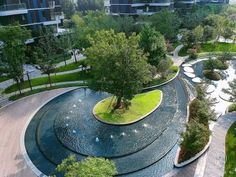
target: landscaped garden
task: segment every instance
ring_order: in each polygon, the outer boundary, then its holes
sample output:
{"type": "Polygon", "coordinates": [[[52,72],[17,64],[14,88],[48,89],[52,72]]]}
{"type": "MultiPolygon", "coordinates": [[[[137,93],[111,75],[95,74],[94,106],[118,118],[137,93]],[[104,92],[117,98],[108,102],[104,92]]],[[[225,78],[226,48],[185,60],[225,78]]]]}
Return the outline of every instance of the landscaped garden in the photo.
{"type": "MultiPolygon", "coordinates": [[[[83,13],[66,14],[69,18],[68,30],[56,36],[52,28],[43,28],[40,32],[41,36],[31,45],[26,46],[25,41],[32,37],[29,30],[18,25],[11,25],[0,29],[0,82],[12,78],[14,83],[6,88],[3,93],[12,95],[9,100],[16,100],[30,95],[49,90],[74,86],[79,87],[53,99],[47,103],[41,103],[42,106],[34,116],[27,119],[28,127],[25,132],[24,143],[26,152],[34,165],[47,175],[84,176],[98,176],[111,177],[115,175],[129,176],[163,176],[173,169],[173,163],[177,145],[180,139],[177,164],[183,164],[190,159],[199,157],[209,146],[211,139],[211,134],[209,122],[217,120],[213,108],[215,101],[209,98],[219,82],[230,77],[226,74],[231,67],[232,54],[236,52],[236,45],[232,44],[235,38],[235,19],[236,9],[217,5],[211,6],[205,5],[183,10],[178,9],[174,11],[162,10],[157,14],[136,18],[129,16],[109,16],[101,11],[83,11],[83,13]],[[26,63],[32,65],[45,75],[37,78],[24,80],[25,72],[23,67],[26,63]],[[184,45],[178,55],[188,57],[180,58],[175,54],[170,53],[180,44],[184,45]],[[203,54],[208,58],[196,64],[194,60],[203,54]],[[204,85],[195,85],[205,81],[212,84],[213,91],[204,85]],[[219,42],[219,37],[230,39],[231,43],[224,43],[219,42]],[[195,97],[189,104],[189,115],[185,126],[189,99],[195,97]],[[75,59],[74,64],[66,62],[71,56],[75,59]],[[181,62],[194,61],[186,64],[182,71],[181,62]],[[78,56],[81,52],[86,59],[78,60],[78,56]],[[26,92],[20,91],[37,86],[41,86],[26,92]],[[59,62],[64,62],[64,66],[57,67],[59,62]],[[59,73],[69,71],[69,74],[59,73]],[[184,74],[189,77],[181,78],[184,74]],[[13,95],[17,91],[20,95],[13,95]],[[72,71],[78,69],[82,71],[72,71]]],[[[227,160],[225,176],[235,175],[235,123],[229,130],[226,141],[227,160]]],[[[225,92],[232,96],[228,101],[235,102],[236,79],[225,92]]],[[[236,110],[236,105],[232,104],[227,111],[232,112],[236,110]]],[[[217,95],[217,102],[221,99],[221,95],[217,95]]]]}
{"type": "Polygon", "coordinates": [[[114,124],[126,124],[133,123],[144,118],[153,111],[161,104],[162,96],[162,92],[158,90],[142,93],[139,94],[134,96],[130,102],[131,105],[129,107],[127,111],[126,108],[122,107],[115,110],[114,111],[114,107],[113,107],[116,102],[116,98],[112,97],[107,98],[104,100],[98,103],[94,108],[94,113],[98,120],[100,120],[103,122],[114,124]]]}
{"type": "Polygon", "coordinates": [[[178,158],[178,163],[182,163],[193,158],[200,152],[202,151],[209,142],[211,131],[210,133],[209,126],[209,121],[214,119],[215,118],[215,114],[213,110],[211,109],[210,104],[211,106],[211,102],[210,100],[206,98],[206,86],[202,85],[198,85],[197,88],[197,96],[194,100],[190,102],[189,107],[189,115],[186,130],[182,135],[182,140],[180,146],[180,150],[178,158]]]}
{"type": "MultiPolygon", "coordinates": [[[[77,73],[73,73],[61,75],[52,75],[51,77],[51,81],[52,83],[56,83],[72,81],[86,81],[91,78],[89,73],[83,72],[75,72],[77,73]]],[[[46,77],[41,77],[43,78],[39,78],[31,79],[31,85],[33,86],[37,86],[47,84],[49,84],[48,78],[46,77]]],[[[17,84],[15,84],[5,89],[4,93],[10,93],[18,90],[17,84]]],[[[28,81],[24,81],[24,82],[20,84],[21,89],[25,89],[30,87],[29,83],[28,81]]]]}

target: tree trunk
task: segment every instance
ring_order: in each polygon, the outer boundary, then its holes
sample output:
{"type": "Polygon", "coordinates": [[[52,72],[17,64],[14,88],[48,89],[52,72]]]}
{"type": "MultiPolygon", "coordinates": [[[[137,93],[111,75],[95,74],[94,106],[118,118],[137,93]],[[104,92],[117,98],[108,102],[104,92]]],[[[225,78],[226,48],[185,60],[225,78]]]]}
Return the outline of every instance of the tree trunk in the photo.
{"type": "Polygon", "coordinates": [[[48,75],[48,80],[51,88],[52,84],[51,81],[50,72],[48,75]]]}
{"type": "Polygon", "coordinates": [[[77,62],[77,60],[75,50],[72,50],[74,56],[75,62],[76,64],[77,62]]]}
{"type": "Polygon", "coordinates": [[[122,97],[118,97],[116,103],[115,107],[114,105],[114,110],[115,110],[121,107],[122,99],[122,97]]]}
{"type": "Polygon", "coordinates": [[[21,88],[20,84],[18,80],[16,80],[17,86],[18,89],[20,94],[22,94],[21,89],[21,88]]]}
{"type": "Polygon", "coordinates": [[[65,52],[63,52],[63,57],[65,65],[66,66],[67,65],[65,56],[65,52]]]}

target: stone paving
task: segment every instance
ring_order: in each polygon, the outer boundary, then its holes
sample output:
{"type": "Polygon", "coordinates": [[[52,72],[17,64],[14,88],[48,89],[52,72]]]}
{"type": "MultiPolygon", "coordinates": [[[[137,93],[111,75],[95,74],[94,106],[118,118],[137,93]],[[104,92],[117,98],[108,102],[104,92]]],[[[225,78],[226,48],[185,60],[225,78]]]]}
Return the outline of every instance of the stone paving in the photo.
{"type": "Polygon", "coordinates": [[[46,102],[52,98],[58,95],[73,89],[74,88],[67,88],[63,89],[59,89],[51,91],[44,92],[30,97],[26,97],[7,106],[0,109],[0,156],[1,159],[0,164],[0,177],[35,177],[34,173],[31,170],[26,164],[24,157],[24,154],[22,154],[20,146],[21,135],[24,127],[26,123],[34,114],[36,110],[46,102]]]}
{"type": "Polygon", "coordinates": [[[230,127],[236,120],[236,113],[229,113],[219,118],[219,119],[216,123],[213,129],[213,133],[212,136],[213,136],[211,144],[209,149],[207,153],[206,165],[205,168],[204,177],[222,177],[224,176],[225,156],[225,139],[227,132],[230,127]]]}

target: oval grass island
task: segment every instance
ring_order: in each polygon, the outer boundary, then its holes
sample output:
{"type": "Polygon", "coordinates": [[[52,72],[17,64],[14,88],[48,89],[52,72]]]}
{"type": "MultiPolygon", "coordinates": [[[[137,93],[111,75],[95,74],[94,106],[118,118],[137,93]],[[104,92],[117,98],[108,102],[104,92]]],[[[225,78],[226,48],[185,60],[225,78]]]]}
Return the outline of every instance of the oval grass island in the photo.
{"type": "Polygon", "coordinates": [[[162,99],[163,95],[161,90],[155,90],[148,92],[142,93],[135,95],[133,99],[131,100],[131,104],[127,110],[119,109],[118,109],[113,112],[112,111],[112,106],[114,101],[113,97],[109,97],[99,102],[94,106],[93,111],[94,116],[100,121],[108,124],[117,125],[125,125],[134,123],[144,118],[150,114],[158,108],[162,101],[162,99]]]}

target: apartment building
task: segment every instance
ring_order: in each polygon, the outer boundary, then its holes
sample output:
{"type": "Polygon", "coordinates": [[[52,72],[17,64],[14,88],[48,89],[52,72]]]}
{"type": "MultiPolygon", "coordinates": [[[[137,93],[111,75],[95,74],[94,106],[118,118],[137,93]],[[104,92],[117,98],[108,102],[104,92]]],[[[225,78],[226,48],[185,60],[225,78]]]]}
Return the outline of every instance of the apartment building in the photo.
{"type": "Polygon", "coordinates": [[[63,14],[60,10],[60,4],[59,0],[0,0],[0,25],[4,26],[9,24],[13,24],[17,22],[19,22],[21,26],[23,26],[28,27],[32,29],[36,29],[40,26],[45,26],[52,25],[56,27],[58,27],[58,26],[64,18],[63,14]]]}
{"type": "Polygon", "coordinates": [[[163,9],[167,9],[172,10],[176,7],[187,7],[191,6],[196,3],[228,3],[228,0],[104,0],[104,4],[105,8],[107,14],[116,15],[151,15],[163,9]]]}

